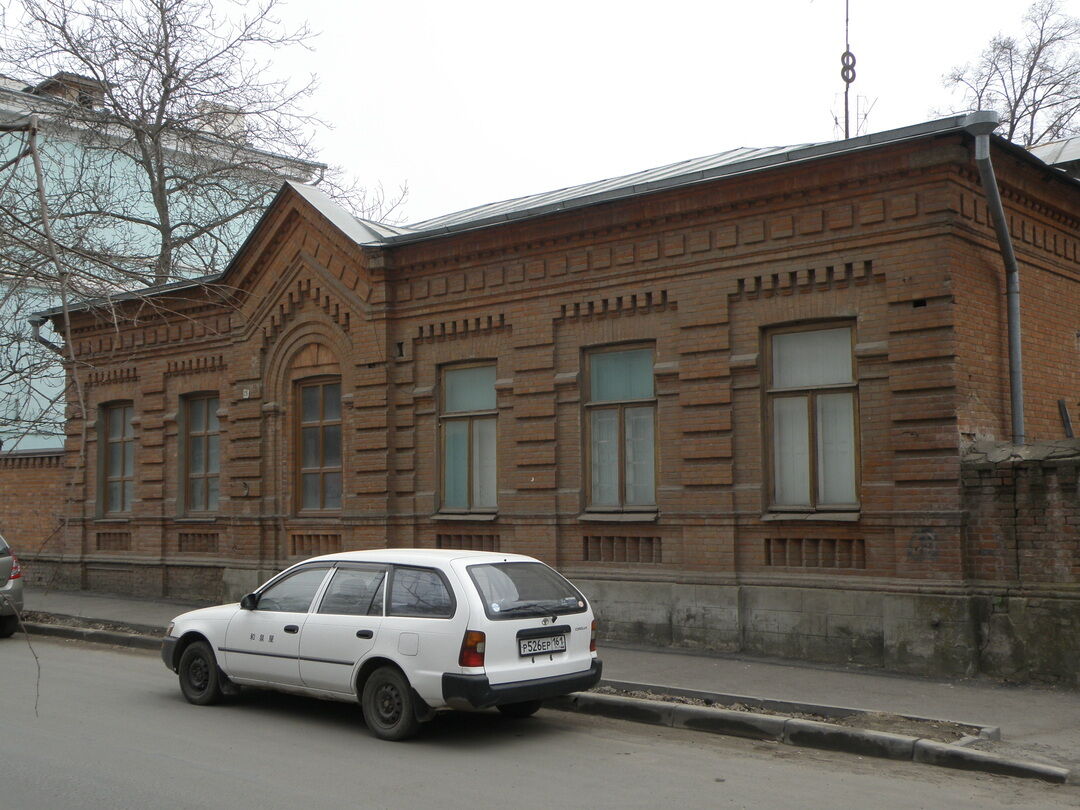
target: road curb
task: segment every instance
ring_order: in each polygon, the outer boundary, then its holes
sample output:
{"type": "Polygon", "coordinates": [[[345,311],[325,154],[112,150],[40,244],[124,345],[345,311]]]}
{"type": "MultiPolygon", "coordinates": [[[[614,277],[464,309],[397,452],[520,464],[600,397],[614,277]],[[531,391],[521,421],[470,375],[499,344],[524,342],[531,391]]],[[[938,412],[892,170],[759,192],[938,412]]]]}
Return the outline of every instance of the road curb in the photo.
{"type": "Polygon", "coordinates": [[[1040,779],[1047,782],[1076,784],[1071,772],[1065,768],[1027,761],[1012,759],[991,753],[942,743],[930,740],[920,739],[915,743],[913,757],[916,762],[966,770],[972,770],[1001,775],[1040,779]]]}
{"type": "Polygon", "coordinates": [[[31,636],[48,636],[74,639],[127,647],[146,649],[160,649],[161,643],[161,638],[145,634],[138,634],[69,625],[52,624],[35,622],[24,622],[23,625],[31,636]]]}
{"type": "Polygon", "coordinates": [[[581,692],[544,702],[550,708],[655,725],[777,742],[791,745],[837,751],[865,756],[915,762],[922,764],[1040,780],[1057,784],[1077,784],[1077,777],[1065,768],[1006,757],[961,746],[892,733],[850,728],[834,724],[788,717],[672,703],[613,695],[581,692]]]}
{"type": "MultiPolygon", "coordinates": [[[[738,704],[748,710],[761,710],[786,715],[808,714],[824,718],[828,721],[880,713],[873,710],[862,708],[773,699],[756,696],[714,692],[627,681],[604,679],[598,685],[626,693],[648,693],[663,697],[680,697],[698,701],[705,706],[722,708],[738,704]]],[[[980,740],[1001,740],[1000,728],[977,722],[937,717],[933,718],[909,714],[896,714],[906,720],[929,722],[944,722],[969,729],[971,733],[965,739],[968,744],[980,740]]]]}

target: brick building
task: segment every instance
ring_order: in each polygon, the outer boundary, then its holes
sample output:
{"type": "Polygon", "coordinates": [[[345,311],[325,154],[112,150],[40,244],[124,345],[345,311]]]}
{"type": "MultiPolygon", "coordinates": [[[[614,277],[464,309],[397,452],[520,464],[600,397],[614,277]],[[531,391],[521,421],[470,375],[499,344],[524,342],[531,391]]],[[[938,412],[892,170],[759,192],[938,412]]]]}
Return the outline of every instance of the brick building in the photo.
{"type": "MultiPolygon", "coordinates": [[[[65,530],[30,556],[29,577],[75,587],[177,597],[236,598],[286,564],[312,554],[382,545],[496,549],[533,554],[563,569],[595,598],[608,638],[843,661],[922,672],[995,672],[1075,680],[1076,656],[1027,656],[1053,626],[1059,642],[1080,650],[1080,561],[1075,459],[1066,445],[1009,474],[965,452],[1011,441],[1004,263],[973,154],[987,114],[975,114],[840,142],[790,149],[740,150],[604,182],[482,207],[398,229],[355,220],[311,187],[287,184],[223,275],[111,300],[119,321],[93,305],[72,314],[70,327],[86,409],[70,404],[65,475],[65,530]],[[1061,527],[1031,535],[1008,505],[1034,463],[1041,483],[1025,490],[1061,527]],[[1052,567],[1019,552],[1024,544],[1054,544],[1052,567]]],[[[1020,267],[1027,442],[1046,442],[1066,436],[1059,399],[1074,410],[1080,385],[1080,183],[1018,148],[992,137],[990,149],[1020,267]]]]}

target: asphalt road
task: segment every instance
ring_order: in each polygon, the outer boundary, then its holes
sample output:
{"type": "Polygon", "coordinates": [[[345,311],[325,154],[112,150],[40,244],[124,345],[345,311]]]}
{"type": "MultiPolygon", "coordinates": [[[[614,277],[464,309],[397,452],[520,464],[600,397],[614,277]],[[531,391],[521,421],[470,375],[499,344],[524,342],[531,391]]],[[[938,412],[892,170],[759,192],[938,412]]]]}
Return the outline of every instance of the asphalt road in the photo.
{"type": "Polygon", "coordinates": [[[386,743],[371,738],[354,706],[267,693],[249,693],[230,705],[194,708],[182,699],[174,677],[155,654],[59,640],[35,640],[41,666],[39,713],[34,712],[36,667],[25,642],[20,636],[0,642],[0,809],[5,810],[244,808],[471,808],[801,808],[1080,807],[1080,789],[794,748],[543,710],[531,720],[513,721],[493,712],[443,714],[410,743],[386,743]]]}

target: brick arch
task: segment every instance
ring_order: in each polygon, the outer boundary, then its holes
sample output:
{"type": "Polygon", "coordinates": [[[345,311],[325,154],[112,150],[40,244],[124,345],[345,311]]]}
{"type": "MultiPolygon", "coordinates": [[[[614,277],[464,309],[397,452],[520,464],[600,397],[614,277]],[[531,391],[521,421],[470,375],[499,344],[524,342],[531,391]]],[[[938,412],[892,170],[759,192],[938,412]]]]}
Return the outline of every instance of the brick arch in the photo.
{"type": "MultiPolygon", "coordinates": [[[[332,320],[321,312],[309,312],[270,347],[263,377],[266,400],[276,404],[276,430],[272,430],[272,454],[279,462],[267,475],[268,492],[278,500],[279,508],[293,515],[296,510],[294,478],[297,449],[291,421],[297,406],[294,395],[296,382],[308,378],[333,376],[340,379],[343,398],[343,429],[349,418],[346,399],[354,387],[353,365],[345,361],[349,356],[347,338],[332,320]]],[[[342,473],[348,479],[348,465],[344,463],[342,473]]]]}
{"type": "Polygon", "coordinates": [[[317,313],[311,313],[282,336],[270,347],[264,374],[264,381],[268,396],[283,404],[288,401],[289,389],[292,381],[301,377],[333,374],[342,378],[343,392],[351,390],[351,368],[341,360],[350,355],[350,346],[347,337],[329,318],[317,313]]]}

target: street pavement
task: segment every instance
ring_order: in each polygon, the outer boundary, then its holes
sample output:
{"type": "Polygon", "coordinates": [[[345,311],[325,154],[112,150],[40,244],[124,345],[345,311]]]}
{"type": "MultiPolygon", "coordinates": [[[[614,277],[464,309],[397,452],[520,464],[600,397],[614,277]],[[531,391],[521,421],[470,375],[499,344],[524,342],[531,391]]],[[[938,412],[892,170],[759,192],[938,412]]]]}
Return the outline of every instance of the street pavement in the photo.
{"type": "Polygon", "coordinates": [[[400,744],[376,740],[366,729],[356,706],[253,690],[221,706],[191,706],[182,699],[176,680],[154,652],[40,637],[32,640],[40,665],[40,693],[35,710],[37,663],[20,636],[0,642],[0,710],[6,733],[0,735],[0,809],[5,810],[133,810],[346,808],[608,808],[864,808],[1075,808],[1078,795],[1076,787],[1000,777],[638,724],[545,709],[528,720],[513,720],[493,711],[441,714],[414,739],[400,744]]]}
{"type": "MultiPolygon", "coordinates": [[[[678,651],[635,648],[601,643],[605,680],[650,684],[669,689],[686,689],[923,717],[1000,727],[1002,740],[976,742],[973,747],[1012,757],[1076,769],[1080,768],[1080,692],[1030,685],[1006,685],[983,679],[944,680],[902,675],[873,670],[835,667],[785,660],[766,660],[740,655],[707,655],[678,651]]],[[[26,588],[26,611],[162,629],[173,617],[200,604],[178,601],[137,599],[88,593],[26,588]]]]}

